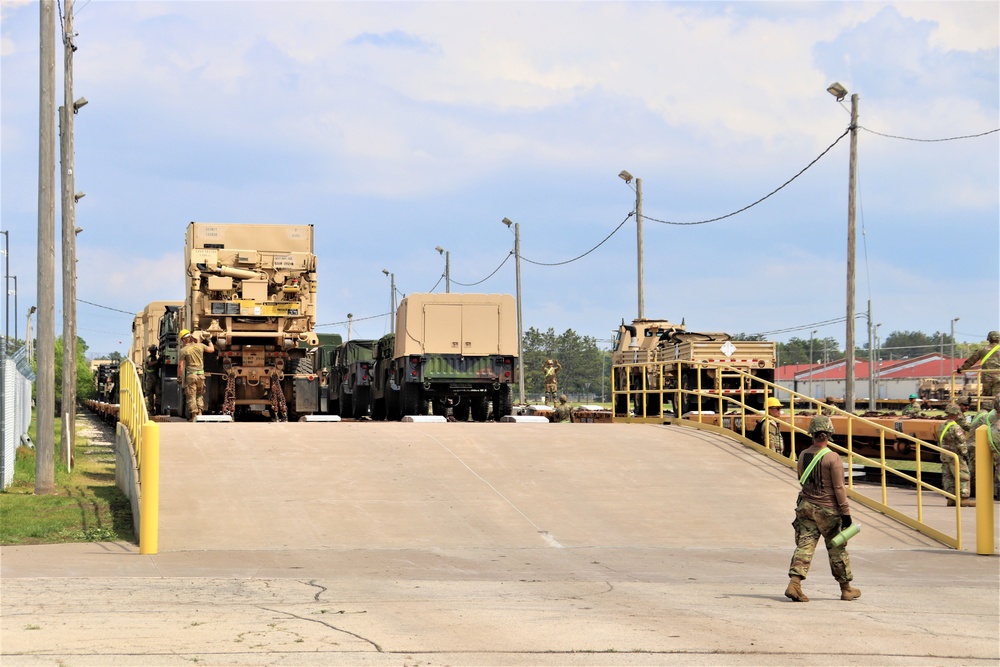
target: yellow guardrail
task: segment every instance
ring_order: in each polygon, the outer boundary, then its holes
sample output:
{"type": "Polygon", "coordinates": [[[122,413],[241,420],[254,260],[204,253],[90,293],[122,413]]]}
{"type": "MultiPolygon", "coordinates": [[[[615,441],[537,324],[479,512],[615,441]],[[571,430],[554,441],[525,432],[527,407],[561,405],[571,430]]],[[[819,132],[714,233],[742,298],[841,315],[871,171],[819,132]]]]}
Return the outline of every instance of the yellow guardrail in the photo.
{"type": "Polygon", "coordinates": [[[134,451],[138,472],[140,500],[139,505],[139,534],[141,554],[156,554],[158,547],[159,462],[159,425],[150,421],[140,379],[136,368],[131,360],[123,360],[119,366],[119,420],[127,429],[134,451]]]}
{"type": "Polygon", "coordinates": [[[975,375],[975,381],[971,386],[975,388],[975,394],[970,393],[966,395],[970,400],[969,407],[977,411],[982,409],[982,404],[983,400],[992,401],[993,395],[987,396],[982,393],[983,390],[982,377],[984,373],[996,373],[996,371],[978,368],[963,372],[954,371],[950,375],[949,395],[953,401],[956,394],[956,378],[963,377],[962,388],[968,387],[970,384],[964,381],[964,376],[971,375],[975,375]]]}
{"type": "MultiPolygon", "coordinates": [[[[829,443],[831,447],[846,457],[848,469],[852,471],[856,462],[878,470],[880,495],[877,499],[858,492],[852,475],[848,475],[848,494],[851,498],[900,522],[950,547],[962,549],[961,497],[930,484],[924,478],[923,453],[931,452],[943,461],[950,459],[958,471],[959,455],[939,446],[869,420],[724,364],[678,360],[635,364],[617,364],[612,367],[612,405],[639,406],[634,413],[629,407],[628,415],[615,414],[612,421],[631,423],[669,423],[715,431],[730,436],[738,436],[743,443],[794,469],[796,465],[796,437],[811,443],[807,430],[809,420],[815,413],[844,417],[847,431],[836,435],[846,437],[846,444],[829,443]],[[791,444],[789,457],[770,450],[767,434],[764,446],[748,439],[746,429],[747,415],[766,416],[763,407],[767,397],[775,397],[789,405],[789,420],[780,420],[789,433],[791,444]],[[925,519],[925,496],[929,492],[933,497],[955,501],[955,529],[950,533],[930,525],[925,519]],[[914,448],[915,470],[912,474],[887,465],[895,449],[886,447],[886,434],[891,434],[894,441],[908,443],[914,448]],[[891,504],[889,479],[915,486],[916,500],[914,517],[891,504]],[[876,459],[855,452],[854,432],[861,425],[868,434],[867,438],[877,437],[879,454],[876,459]],[[616,386],[616,378],[642,377],[639,388],[616,386]],[[647,377],[673,380],[670,387],[650,389],[647,385],[647,377]],[[694,407],[685,414],[680,411],[664,412],[664,405],[694,407]],[[703,370],[717,378],[713,386],[702,386],[703,370]],[[696,377],[695,386],[681,387],[675,378],[696,377]],[[719,380],[725,374],[730,388],[721,388],[719,380]],[[641,373],[628,373],[636,367],[641,367],[641,373]],[[656,414],[650,414],[650,406],[656,406],[656,414]],[[739,419],[738,429],[734,423],[731,419],[739,419]],[[758,408],[747,404],[752,400],[758,408]]],[[[993,549],[992,519],[987,520],[986,511],[992,516],[992,453],[987,446],[977,446],[977,462],[984,449],[991,462],[976,468],[991,473],[977,476],[979,481],[989,477],[989,487],[977,485],[977,495],[984,500],[977,508],[977,534],[985,524],[990,531],[989,543],[993,549]]]]}

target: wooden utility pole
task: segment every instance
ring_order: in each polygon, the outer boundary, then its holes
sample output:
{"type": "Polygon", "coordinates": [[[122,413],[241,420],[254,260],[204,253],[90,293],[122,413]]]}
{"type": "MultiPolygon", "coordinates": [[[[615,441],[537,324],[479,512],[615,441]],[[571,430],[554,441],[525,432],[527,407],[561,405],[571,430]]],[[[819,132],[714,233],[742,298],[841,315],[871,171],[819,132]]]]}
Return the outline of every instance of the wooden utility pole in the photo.
{"type": "Polygon", "coordinates": [[[37,259],[38,338],[36,386],[37,392],[35,493],[41,495],[51,494],[54,489],[54,350],[55,344],[54,321],[54,264],[55,193],[54,188],[55,164],[55,42],[56,38],[55,3],[51,0],[40,0],[40,82],[38,226],[37,259]]]}
{"type": "Polygon", "coordinates": [[[847,263],[847,285],[846,340],[845,411],[853,413],[855,408],[855,252],[856,245],[855,232],[857,151],[858,108],[859,98],[857,93],[851,95],[851,110],[849,172],[847,263]]]}
{"type": "Polygon", "coordinates": [[[65,0],[64,35],[64,104],[59,110],[60,120],[61,194],[62,234],[63,336],[64,340],[62,386],[62,411],[63,426],[58,461],[72,464],[75,441],[76,369],[76,313],[75,190],[75,164],[74,117],[78,107],[73,99],[73,53],[76,49],[72,18],[73,0],[65,0]]]}

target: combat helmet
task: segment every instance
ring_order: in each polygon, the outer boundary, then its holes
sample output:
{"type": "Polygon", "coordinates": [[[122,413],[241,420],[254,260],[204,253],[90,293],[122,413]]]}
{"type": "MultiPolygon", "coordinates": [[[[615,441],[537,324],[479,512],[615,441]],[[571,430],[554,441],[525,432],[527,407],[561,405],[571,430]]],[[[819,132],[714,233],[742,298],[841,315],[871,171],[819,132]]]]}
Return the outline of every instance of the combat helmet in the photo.
{"type": "Polygon", "coordinates": [[[1000,343],[1000,332],[996,331],[990,331],[987,337],[987,341],[991,343],[1000,343]]]}
{"type": "Polygon", "coordinates": [[[150,353],[157,351],[157,349],[158,349],[156,345],[149,345],[148,350],[150,353]]]}
{"type": "Polygon", "coordinates": [[[830,434],[834,434],[834,429],[832,421],[829,416],[820,415],[813,418],[810,422],[808,432],[811,437],[823,432],[830,434]]]}
{"type": "Polygon", "coordinates": [[[950,403],[946,405],[944,410],[945,414],[949,416],[960,416],[962,413],[961,408],[956,403],[950,403]]]}

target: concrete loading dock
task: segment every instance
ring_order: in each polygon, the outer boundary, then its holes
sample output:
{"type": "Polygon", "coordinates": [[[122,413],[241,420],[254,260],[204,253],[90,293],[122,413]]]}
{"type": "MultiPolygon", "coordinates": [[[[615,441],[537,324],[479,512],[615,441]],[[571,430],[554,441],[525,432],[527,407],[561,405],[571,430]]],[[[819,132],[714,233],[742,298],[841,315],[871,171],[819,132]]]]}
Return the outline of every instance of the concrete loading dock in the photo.
{"type": "Polygon", "coordinates": [[[998,559],[953,551],[861,506],[853,509],[864,530],[851,544],[852,564],[862,599],[843,603],[821,552],[806,583],[812,602],[798,605],[784,599],[796,485],[790,470],[719,435],[671,427],[644,425],[355,423],[333,424],[163,424],[161,434],[162,468],[160,554],[141,557],[133,544],[97,544],[2,548],[2,661],[4,665],[181,665],[198,664],[385,665],[644,665],[677,664],[947,665],[994,664],[1000,659],[998,559]],[[810,630],[822,619],[824,632],[810,630]]]}

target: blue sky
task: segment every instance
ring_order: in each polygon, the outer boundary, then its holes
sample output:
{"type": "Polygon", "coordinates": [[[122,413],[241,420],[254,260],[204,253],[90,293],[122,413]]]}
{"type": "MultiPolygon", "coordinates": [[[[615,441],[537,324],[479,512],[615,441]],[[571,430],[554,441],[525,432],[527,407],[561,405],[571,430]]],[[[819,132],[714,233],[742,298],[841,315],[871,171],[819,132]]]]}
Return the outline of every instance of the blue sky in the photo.
{"type": "MultiPolygon", "coordinates": [[[[183,234],[188,221],[313,224],[320,272],[318,330],[346,334],[346,314],[354,313],[354,337],[377,338],[389,330],[389,269],[400,292],[444,291],[442,247],[450,251],[452,280],[470,285],[488,277],[514,248],[504,216],[520,224],[524,326],[607,338],[619,322],[637,315],[636,226],[632,217],[602,245],[577,261],[551,267],[592,250],[632,212],[636,196],[617,175],[623,168],[643,180],[645,316],[684,321],[694,331],[783,332],[771,338],[845,337],[845,323],[816,324],[845,316],[849,138],[845,137],[794,182],[745,212],[705,225],[672,225],[653,221],[696,222],[735,212],[782,185],[836,141],[849,125],[849,99],[840,105],[825,90],[835,80],[859,96],[856,304],[862,314],[870,300],[882,337],[895,330],[946,331],[955,316],[957,340],[979,341],[1000,322],[1000,132],[957,141],[911,142],[977,134],[1000,128],[1000,5],[994,2],[889,3],[617,2],[90,2],[75,4],[75,96],[90,100],[76,117],[76,189],[87,193],[78,205],[78,298],[117,310],[78,304],[78,331],[93,353],[127,352],[131,315],[152,301],[183,299],[183,234]]],[[[39,3],[3,1],[2,5],[0,225],[11,234],[10,274],[18,276],[18,330],[23,337],[25,312],[36,300],[39,3]]],[[[475,288],[452,284],[452,291],[516,292],[513,259],[475,288]]],[[[56,332],[63,323],[57,279],[56,332]]],[[[866,321],[861,318],[856,339],[866,341],[866,321]]],[[[62,101],[60,46],[57,100],[62,101]]]]}

